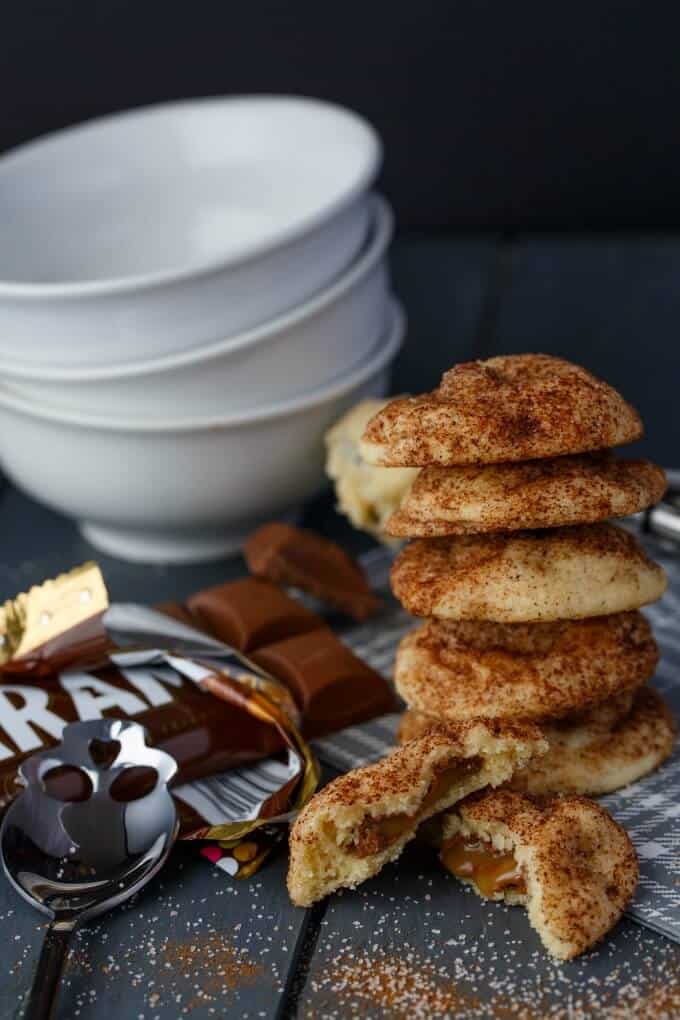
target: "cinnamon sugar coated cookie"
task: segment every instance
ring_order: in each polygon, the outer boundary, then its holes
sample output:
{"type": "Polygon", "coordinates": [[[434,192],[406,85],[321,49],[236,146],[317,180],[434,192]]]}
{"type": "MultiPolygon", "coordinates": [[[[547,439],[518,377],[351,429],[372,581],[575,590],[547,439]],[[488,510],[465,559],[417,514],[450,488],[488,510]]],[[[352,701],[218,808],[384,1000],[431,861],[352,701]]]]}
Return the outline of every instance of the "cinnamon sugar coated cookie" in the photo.
{"type": "Polygon", "coordinates": [[[542,354],[522,354],[461,363],[445,373],[438,388],[428,394],[394,400],[367,422],[360,449],[363,458],[371,464],[387,466],[486,464],[537,459],[613,447],[639,439],[644,432],[638,413],[611,387],[581,367],[562,359],[542,354]]]}
{"type": "Polygon", "coordinates": [[[673,752],[677,729],[672,713],[662,697],[654,688],[645,686],[634,694],[629,711],[615,722],[606,719],[606,714],[595,709],[584,719],[576,722],[554,723],[541,727],[551,749],[542,761],[517,773],[509,783],[512,788],[534,794],[550,792],[578,793],[597,796],[624,788],[658,768],[673,752]]]}
{"type": "Polygon", "coordinates": [[[353,887],[376,874],[388,862],[397,858],[422,821],[445,809],[474,791],[506,782],[517,768],[523,768],[534,754],[546,753],[547,745],[536,726],[474,722],[409,742],[378,762],[340,776],[313,797],[300,814],[291,831],[288,888],[293,904],[306,907],[341,887],[353,887]]]}
{"type": "MultiPolygon", "coordinates": [[[[589,739],[595,739],[610,733],[613,727],[630,715],[637,692],[630,691],[615,696],[591,708],[572,714],[554,722],[554,726],[549,723],[539,723],[542,732],[546,736],[553,730],[562,734],[570,734],[578,729],[579,733],[587,732],[589,739]]],[[[404,743],[423,736],[429,732],[446,730],[451,724],[436,716],[431,716],[414,709],[408,709],[402,713],[397,732],[397,743],[404,743]]],[[[530,792],[564,792],[554,790],[530,792]]],[[[584,742],[579,738],[576,742],[581,746],[584,742]]],[[[524,789],[512,781],[516,789],[524,789]]],[[[548,759],[549,752],[541,758],[548,759]]]]}
{"type": "MultiPolygon", "coordinates": [[[[563,793],[597,796],[622,789],[658,768],[672,753],[677,731],[676,722],[661,695],[653,688],[645,686],[636,692],[619,695],[577,716],[542,724],[541,729],[549,745],[548,754],[532,760],[525,769],[517,771],[507,785],[514,789],[532,794],[563,793]]],[[[402,717],[398,735],[399,742],[405,742],[446,727],[443,721],[409,709],[402,717]]]]}
{"type": "Polygon", "coordinates": [[[393,592],[407,610],[417,616],[464,620],[485,620],[510,623],[586,618],[636,609],[661,597],[668,581],[662,568],[650,560],[632,535],[616,526],[603,523],[542,531],[415,540],[403,550],[394,562],[391,574],[393,592]]]}
{"type": "Polygon", "coordinates": [[[429,620],[403,637],[397,652],[394,675],[397,690],[409,707],[433,717],[456,722],[470,718],[544,719],[567,716],[644,684],[654,673],[660,656],[647,620],[637,611],[581,620],[530,624],[502,624],[479,621],[429,620]]]}
{"type": "Polygon", "coordinates": [[[637,855],[627,834],[602,807],[580,796],[535,799],[512,791],[499,790],[468,798],[444,816],[441,858],[443,865],[482,896],[526,906],[529,920],[550,954],[565,961],[586,951],[606,934],[621,917],[636,888],[639,873],[637,855]]]}
{"type": "Polygon", "coordinates": [[[543,528],[595,522],[636,513],[658,502],[666,490],[666,477],[661,468],[645,460],[617,460],[606,452],[496,465],[448,467],[431,466],[422,469],[401,506],[387,521],[386,532],[393,537],[423,537],[543,528]]]}

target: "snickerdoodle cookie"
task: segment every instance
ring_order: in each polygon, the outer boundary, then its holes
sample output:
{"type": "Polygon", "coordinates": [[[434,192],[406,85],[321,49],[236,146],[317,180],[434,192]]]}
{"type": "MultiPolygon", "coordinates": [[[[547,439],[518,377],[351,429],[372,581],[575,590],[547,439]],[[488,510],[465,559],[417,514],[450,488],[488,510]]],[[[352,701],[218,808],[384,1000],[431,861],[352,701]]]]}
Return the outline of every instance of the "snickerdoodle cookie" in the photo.
{"type": "Polygon", "coordinates": [[[530,624],[501,624],[478,621],[429,620],[404,636],[397,651],[394,675],[397,690],[409,707],[435,718],[456,722],[469,718],[550,719],[569,715],[641,686],[654,674],[660,654],[648,623],[641,613],[636,611],[580,620],[530,624]]]}
{"type": "Polygon", "coordinates": [[[550,723],[541,727],[550,746],[548,754],[541,760],[514,775],[509,784],[512,788],[534,794],[550,792],[578,793],[596,796],[612,792],[627,786],[658,768],[672,754],[677,732],[675,720],[663,698],[654,688],[645,686],[633,695],[629,711],[615,722],[607,721],[603,715],[610,703],[606,703],[590,711],[585,719],[550,723]]]}
{"type": "Polygon", "coordinates": [[[386,532],[393,537],[424,537],[547,528],[595,522],[636,513],[658,502],[666,488],[666,477],[661,468],[645,460],[618,460],[609,454],[600,452],[541,460],[480,466],[438,467],[422,468],[401,506],[387,521],[386,532]]]}
{"type": "Polygon", "coordinates": [[[475,795],[461,802],[444,816],[441,860],[446,868],[484,897],[526,906],[530,923],[537,932],[548,952],[558,959],[568,960],[586,951],[616,924],[635,891],[639,872],[636,852],[627,834],[602,807],[580,796],[536,798],[504,790],[475,795]]]}
{"type": "MultiPolygon", "coordinates": [[[[558,720],[543,722],[539,724],[544,736],[550,732],[575,734],[577,730],[579,735],[574,742],[574,746],[579,746],[603,736],[609,735],[615,726],[630,715],[637,691],[626,691],[583,711],[565,716],[558,720]]],[[[446,730],[447,724],[445,720],[422,713],[414,709],[408,709],[402,713],[397,733],[397,743],[405,743],[435,730],[446,730]]],[[[534,790],[526,792],[567,792],[548,789],[539,791],[534,790]]],[[[513,781],[510,785],[517,789],[525,789],[513,781]]],[[[580,790],[568,792],[586,792],[580,790]]]]}
{"type": "Polygon", "coordinates": [[[392,401],[369,421],[362,436],[361,454],[368,463],[392,467],[407,466],[482,464],[539,459],[612,447],[639,439],[644,431],[638,413],[611,387],[581,367],[559,358],[541,354],[522,354],[462,363],[445,373],[438,388],[427,394],[392,401]]]}
{"type": "MultiPolygon", "coordinates": [[[[635,692],[626,692],[577,715],[541,724],[542,731],[549,745],[548,753],[531,761],[525,768],[516,772],[507,785],[514,789],[532,794],[563,793],[597,796],[613,792],[629,785],[658,768],[672,753],[676,737],[676,723],[661,695],[653,688],[645,686],[635,692]]],[[[442,730],[447,727],[441,720],[410,709],[402,715],[398,736],[400,743],[415,739],[435,730],[442,730]]]]}
{"type": "Polygon", "coordinates": [[[418,616],[463,620],[487,620],[510,623],[586,618],[636,609],[661,597],[666,587],[666,575],[661,567],[651,561],[631,534],[611,524],[601,523],[574,527],[502,534],[418,539],[407,546],[396,559],[391,574],[393,592],[407,610],[418,616]]]}
{"type": "Polygon", "coordinates": [[[422,821],[448,808],[471,792],[506,782],[517,768],[523,768],[533,755],[546,752],[547,744],[535,726],[476,722],[411,741],[374,764],[350,772],[336,779],[313,797],[300,814],[291,831],[288,888],[293,903],[305,907],[341,887],[353,887],[374,875],[388,862],[397,858],[422,821]]]}

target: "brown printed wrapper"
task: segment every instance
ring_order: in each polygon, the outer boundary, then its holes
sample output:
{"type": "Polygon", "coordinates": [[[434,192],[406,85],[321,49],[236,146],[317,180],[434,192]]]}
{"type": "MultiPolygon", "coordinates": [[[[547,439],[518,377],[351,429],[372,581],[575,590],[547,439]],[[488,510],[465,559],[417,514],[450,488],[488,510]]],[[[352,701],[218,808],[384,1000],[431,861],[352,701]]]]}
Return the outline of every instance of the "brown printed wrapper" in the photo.
{"type": "Polygon", "coordinates": [[[17,767],[30,754],[59,742],[65,723],[96,717],[132,718],[146,727],[151,742],[172,755],[180,766],[175,787],[183,838],[215,839],[234,856],[237,878],[251,874],[266,855],[270,837],[252,837],[240,852],[237,847],[256,830],[291,817],[306,803],[318,785],[319,769],[309,746],[299,732],[299,713],[287,688],[236,651],[182,621],[133,603],[109,607],[107,592],[99,568],[91,562],[14,598],[0,608],[0,809],[18,794],[17,767]],[[251,772],[263,759],[271,760],[275,779],[251,772]]]}

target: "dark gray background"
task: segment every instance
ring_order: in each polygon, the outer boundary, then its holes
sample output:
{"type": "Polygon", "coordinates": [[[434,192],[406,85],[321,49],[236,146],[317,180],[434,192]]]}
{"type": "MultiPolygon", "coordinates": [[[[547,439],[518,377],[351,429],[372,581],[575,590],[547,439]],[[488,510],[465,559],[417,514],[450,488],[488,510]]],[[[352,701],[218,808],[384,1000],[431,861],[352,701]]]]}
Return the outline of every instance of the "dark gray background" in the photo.
{"type": "Polygon", "coordinates": [[[270,91],[310,94],[347,104],[371,119],[385,141],[386,160],[380,184],[396,208],[399,238],[394,255],[395,280],[412,322],[407,345],[398,363],[394,388],[413,392],[434,385],[442,371],[461,358],[508,351],[541,350],[574,358],[611,380],[642,410],[649,431],[643,450],[668,465],[678,464],[674,407],[680,378],[680,247],[674,231],[680,230],[680,62],[677,58],[680,8],[670,0],[643,4],[633,0],[580,0],[558,5],[532,0],[346,2],[181,0],[13,0],[0,8],[0,150],[53,129],[112,111],[178,97],[270,91]]]}
{"type": "Polygon", "coordinates": [[[348,104],[374,122],[386,141],[387,157],[383,182],[403,227],[432,229],[673,228],[680,225],[680,138],[677,131],[680,85],[677,44],[680,15],[673,0],[577,0],[559,4],[530,0],[345,0],[341,3],[275,0],[192,0],[7,0],[0,11],[0,150],[37,134],[102,113],[170,98],[241,92],[291,92],[311,94],[348,104]]]}

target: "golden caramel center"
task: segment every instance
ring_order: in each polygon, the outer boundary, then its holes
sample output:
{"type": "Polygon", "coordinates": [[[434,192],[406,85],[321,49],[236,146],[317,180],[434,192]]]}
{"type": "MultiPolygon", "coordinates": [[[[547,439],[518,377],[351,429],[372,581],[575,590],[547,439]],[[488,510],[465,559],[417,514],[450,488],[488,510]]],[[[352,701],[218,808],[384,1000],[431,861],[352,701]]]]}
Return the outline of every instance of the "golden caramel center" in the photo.
{"type": "Polygon", "coordinates": [[[445,867],[459,878],[471,880],[484,897],[489,898],[509,888],[521,893],[526,892],[526,887],[521,870],[513,854],[496,850],[489,842],[482,840],[474,840],[458,835],[443,843],[440,858],[445,867]]]}
{"type": "Polygon", "coordinates": [[[479,769],[480,763],[479,758],[471,758],[443,767],[436,773],[418,810],[414,813],[398,812],[378,818],[365,817],[361,823],[349,850],[361,858],[382,852],[395,842],[410,828],[435,804],[440,801],[466,776],[479,769]]]}
{"type": "Polygon", "coordinates": [[[468,775],[478,770],[480,766],[480,758],[472,758],[456,762],[436,774],[431,783],[428,791],[421,806],[421,813],[431,806],[444,798],[449,791],[468,775]]]}

